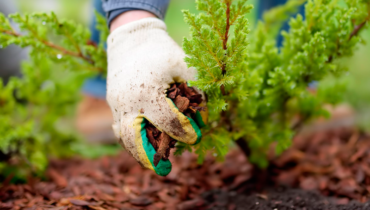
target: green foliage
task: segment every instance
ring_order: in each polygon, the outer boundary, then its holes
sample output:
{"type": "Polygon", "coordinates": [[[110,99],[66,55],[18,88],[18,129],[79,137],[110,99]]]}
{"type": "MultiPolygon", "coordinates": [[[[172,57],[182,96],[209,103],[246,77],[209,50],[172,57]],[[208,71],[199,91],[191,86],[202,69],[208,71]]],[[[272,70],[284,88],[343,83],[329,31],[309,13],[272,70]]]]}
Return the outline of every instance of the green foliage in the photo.
{"type": "MultiPolygon", "coordinates": [[[[204,139],[196,147],[178,143],[176,154],[194,150],[199,156],[199,163],[203,160],[207,151],[211,151],[220,161],[225,156],[233,140],[244,140],[248,142],[251,152],[250,160],[262,167],[267,166],[266,152],[273,146],[277,155],[290,146],[291,140],[301,125],[315,117],[329,115],[323,108],[324,104],[335,104],[341,101],[342,93],[345,89],[345,84],[341,82],[320,85],[315,93],[307,87],[314,81],[320,81],[329,76],[336,77],[346,71],[346,67],[337,60],[342,57],[351,56],[356,46],[361,40],[358,34],[368,21],[370,10],[370,0],[347,0],[344,5],[337,0],[307,0],[305,18],[300,15],[289,19],[291,30],[281,33],[284,37],[283,47],[277,48],[275,40],[282,24],[296,11],[298,6],[306,2],[302,0],[292,0],[264,14],[264,21],[259,22],[252,34],[248,37],[250,30],[246,15],[253,8],[242,0],[197,0],[197,8],[201,13],[195,16],[188,11],[184,11],[185,20],[190,27],[191,37],[184,39],[183,45],[188,66],[196,68],[198,72],[196,80],[190,82],[208,94],[209,103],[210,123],[203,131],[204,139]]],[[[19,25],[21,33],[14,29],[7,18],[0,14],[0,48],[13,44],[30,48],[30,62],[24,65],[24,77],[14,78],[6,85],[0,83],[0,154],[1,160],[21,166],[29,165],[36,172],[45,168],[48,156],[62,156],[81,149],[81,145],[75,143],[76,137],[62,128],[60,121],[71,112],[78,98],[78,89],[85,78],[99,72],[105,73],[107,65],[103,42],[98,46],[89,43],[89,30],[70,21],[62,21],[52,14],[11,15],[12,20],[19,25]]],[[[105,40],[108,34],[104,16],[98,16],[98,28],[101,32],[101,40],[105,40]]],[[[0,170],[6,174],[13,169],[3,162],[0,165],[0,170]]],[[[17,167],[20,173],[25,173],[26,167],[17,167]]],[[[109,154],[115,148],[105,148],[109,154]]],[[[84,155],[95,156],[95,151],[84,155]]]]}
{"type": "MultiPolygon", "coordinates": [[[[32,172],[39,173],[43,171],[47,165],[49,157],[55,157],[71,155],[80,149],[77,135],[66,128],[67,116],[73,114],[75,106],[80,97],[79,90],[84,79],[99,72],[105,72],[106,64],[106,54],[102,45],[98,46],[89,43],[90,34],[86,28],[69,21],[58,20],[54,13],[26,15],[14,14],[10,16],[20,29],[21,33],[16,31],[10,23],[9,19],[0,13],[0,44],[1,48],[14,44],[24,47],[29,47],[30,56],[29,61],[25,62],[22,67],[23,74],[21,78],[13,78],[5,85],[0,79],[0,170],[3,177],[11,173],[22,176],[31,170],[32,172]]],[[[104,18],[98,17],[99,29],[103,32],[101,38],[105,40],[108,32],[104,18]]]]}
{"type": "Polygon", "coordinates": [[[286,5],[277,6],[273,8],[268,12],[264,13],[263,16],[264,26],[269,36],[273,37],[277,36],[283,23],[292,15],[298,12],[298,7],[302,5],[302,4],[306,2],[306,0],[296,0],[292,1],[287,1],[286,5]]]}
{"type": "MultiPolygon", "coordinates": [[[[211,123],[205,130],[203,141],[194,148],[201,162],[207,149],[211,150],[221,159],[227,153],[229,141],[241,139],[248,141],[251,152],[250,160],[262,167],[267,166],[266,153],[274,144],[275,153],[279,154],[290,146],[291,140],[297,130],[306,122],[315,117],[328,115],[322,105],[327,104],[334,104],[339,102],[345,87],[344,83],[328,84],[320,84],[316,94],[307,87],[314,81],[319,81],[329,76],[338,76],[347,70],[344,65],[336,61],[342,57],[351,56],[356,46],[361,40],[357,33],[366,25],[370,15],[370,1],[354,0],[347,0],[344,5],[338,1],[320,0],[308,0],[305,6],[305,19],[300,14],[289,20],[290,30],[281,32],[284,38],[283,47],[277,48],[275,40],[282,23],[288,19],[304,1],[294,0],[288,1],[286,5],[280,6],[264,14],[264,20],[258,23],[257,28],[251,36],[247,38],[249,31],[248,22],[244,15],[252,9],[243,1],[219,0],[197,0],[197,9],[203,12],[196,16],[184,11],[185,20],[191,28],[191,39],[184,39],[183,48],[187,55],[186,61],[189,67],[197,68],[198,74],[195,81],[190,82],[208,94],[211,123]],[[232,32],[228,31],[230,24],[232,32]]],[[[177,154],[188,148],[179,145],[177,154]]]]}
{"type": "MultiPolygon", "coordinates": [[[[106,70],[106,54],[103,46],[97,47],[89,42],[90,34],[87,28],[76,24],[72,21],[67,21],[59,20],[54,13],[47,14],[43,13],[36,13],[31,15],[25,14],[26,15],[14,14],[8,16],[15,22],[22,32],[22,34],[15,31],[10,24],[8,19],[4,15],[0,15],[0,33],[1,46],[4,48],[11,44],[15,44],[24,47],[31,47],[31,56],[42,57],[47,58],[61,65],[65,68],[69,67],[73,67],[76,69],[95,71],[104,73],[106,70]]],[[[98,29],[102,30],[102,38],[108,34],[107,30],[103,30],[105,27],[98,25],[98,29]]],[[[102,24],[104,22],[102,17],[98,17],[98,23],[102,24]]]]}

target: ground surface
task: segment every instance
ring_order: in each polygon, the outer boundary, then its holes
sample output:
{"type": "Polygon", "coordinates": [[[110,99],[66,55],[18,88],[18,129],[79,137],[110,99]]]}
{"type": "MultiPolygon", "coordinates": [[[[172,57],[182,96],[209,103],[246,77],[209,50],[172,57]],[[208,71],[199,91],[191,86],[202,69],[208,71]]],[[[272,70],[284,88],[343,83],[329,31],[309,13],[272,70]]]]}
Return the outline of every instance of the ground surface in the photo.
{"type": "Polygon", "coordinates": [[[166,177],[159,177],[152,172],[141,168],[126,152],[114,157],[105,157],[95,160],[86,160],[76,159],[52,161],[47,173],[48,181],[30,179],[28,184],[18,185],[12,185],[4,182],[0,190],[0,209],[132,209],[266,209],[277,210],[292,209],[319,210],[330,209],[347,210],[370,209],[370,203],[366,203],[370,196],[370,138],[354,130],[344,129],[337,129],[332,131],[318,132],[313,135],[297,137],[294,141],[294,146],[277,159],[273,158],[271,167],[265,171],[256,170],[238,150],[231,151],[223,163],[215,162],[212,157],[207,158],[203,165],[197,165],[195,155],[187,153],[180,157],[171,157],[173,164],[172,172],[166,177]],[[278,187],[282,185],[290,187],[278,187]]]}
{"type": "Polygon", "coordinates": [[[265,210],[298,210],[296,209],[305,210],[366,210],[370,209],[370,202],[363,204],[356,201],[352,201],[344,205],[339,203],[342,201],[331,198],[324,197],[317,192],[307,191],[300,189],[288,189],[281,187],[276,189],[267,190],[265,194],[254,193],[247,195],[242,193],[238,193],[234,191],[229,192],[220,190],[213,190],[204,194],[203,196],[206,201],[207,209],[216,210],[226,209],[265,210]]]}

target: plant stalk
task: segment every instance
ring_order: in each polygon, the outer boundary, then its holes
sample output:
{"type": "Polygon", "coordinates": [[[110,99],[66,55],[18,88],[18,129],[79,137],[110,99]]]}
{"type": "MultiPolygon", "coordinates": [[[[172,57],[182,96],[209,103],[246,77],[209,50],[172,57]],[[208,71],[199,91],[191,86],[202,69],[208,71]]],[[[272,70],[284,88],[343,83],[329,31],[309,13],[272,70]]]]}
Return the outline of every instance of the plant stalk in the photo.
{"type": "MultiPolygon", "coordinates": [[[[84,55],[80,52],[77,53],[69,50],[53,43],[49,42],[45,40],[41,40],[39,39],[38,41],[47,46],[51,48],[61,52],[64,55],[70,55],[70,56],[82,59],[93,65],[94,65],[94,61],[89,57],[84,55]]],[[[6,34],[11,35],[9,36],[19,37],[24,36],[20,34],[13,31],[4,30],[0,29],[0,32],[6,34]]],[[[103,72],[104,71],[100,68],[96,68],[99,72],[103,72]]]]}
{"type": "MultiPolygon", "coordinates": [[[[225,51],[226,54],[227,46],[227,42],[229,37],[230,21],[230,12],[231,0],[225,0],[226,6],[226,29],[223,40],[223,48],[225,51]]],[[[220,88],[221,90],[222,95],[227,95],[224,84],[222,84],[220,88]]],[[[226,73],[226,64],[227,63],[223,62],[222,69],[222,75],[225,75],[226,73]]]]}

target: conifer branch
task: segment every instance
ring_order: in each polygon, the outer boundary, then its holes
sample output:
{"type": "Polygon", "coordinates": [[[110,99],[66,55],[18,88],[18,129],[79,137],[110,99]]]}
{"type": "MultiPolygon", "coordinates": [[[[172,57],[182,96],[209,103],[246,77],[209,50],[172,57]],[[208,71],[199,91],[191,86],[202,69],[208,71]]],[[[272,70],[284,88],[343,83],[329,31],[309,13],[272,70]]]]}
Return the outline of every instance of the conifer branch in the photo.
{"type": "MultiPolygon", "coordinates": [[[[230,12],[231,0],[225,0],[226,8],[226,28],[223,40],[223,49],[226,50],[227,50],[227,43],[229,35],[230,23],[230,12]]],[[[224,67],[222,70],[223,75],[224,74],[226,73],[226,69],[224,67]]]]}
{"type": "Polygon", "coordinates": [[[359,33],[370,19],[370,11],[369,14],[366,19],[366,20],[359,24],[360,25],[355,26],[353,31],[351,33],[349,39],[349,41],[355,36],[359,34],[359,33]]]}
{"type": "MultiPolygon", "coordinates": [[[[349,37],[348,40],[349,41],[354,37],[358,35],[359,33],[369,21],[370,19],[370,9],[368,15],[363,22],[356,26],[355,26],[353,31],[351,32],[349,37]]],[[[333,61],[334,55],[330,55],[327,61],[327,63],[331,63],[333,61]]],[[[337,46],[337,51],[338,51],[340,46],[337,46]]]]}
{"type": "Polygon", "coordinates": [[[83,55],[80,47],[72,37],[69,31],[64,29],[63,24],[61,24],[56,16],[52,16],[55,18],[53,18],[57,25],[61,28],[63,28],[64,33],[69,40],[71,42],[78,52],[78,53],[82,58],[83,56],[83,55]]]}
{"type": "Polygon", "coordinates": [[[203,33],[202,35],[201,30],[197,25],[194,20],[195,19],[191,19],[193,27],[195,28],[198,34],[198,35],[206,46],[208,51],[212,56],[215,60],[220,68],[222,68],[222,62],[220,61],[212,50],[211,46],[208,44],[208,40],[204,37],[203,38],[203,33]]]}
{"type": "Polygon", "coordinates": [[[0,28],[0,32],[2,33],[16,37],[22,36],[21,35],[17,33],[13,30],[12,31],[4,30],[0,28]]]}
{"type": "Polygon", "coordinates": [[[215,16],[213,12],[214,10],[213,4],[208,0],[205,0],[209,6],[209,7],[208,11],[207,11],[211,18],[212,18],[213,26],[215,29],[215,30],[220,37],[220,39],[223,39],[223,36],[219,27],[218,28],[217,19],[216,20],[214,16],[215,16]]]}
{"type": "MultiPolygon", "coordinates": [[[[357,36],[362,29],[363,29],[366,24],[370,19],[370,11],[369,9],[369,13],[365,20],[358,25],[355,26],[348,39],[349,42],[353,37],[357,36]]],[[[308,115],[303,117],[301,117],[301,118],[298,122],[293,125],[292,125],[291,129],[295,131],[296,132],[298,132],[302,127],[309,119],[308,115]]],[[[303,77],[303,81],[308,84],[310,82],[310,78],[307,74],[303,77]]],[[[326,63],[330,63],[333,61],[334,57],[334,55],[330,55],[326,63]]],[[[337,51],[339,50],[341,46],[338,42],[338,40],[337,39],[336,50],[337,51]]]]}
{"type": "Polygon", "coordinates": [[[234,17],[230,22],[230,25],[233,25],[237,19],[241,14],[241,9],[242,11],[241,7],[242,8],[241,6],[240,9],[239,7],[234,17]]]}
{"type": "MultiPolygon", "coordinates": [[[[226,28],[225,33],[223,39],[223,49],[225,50],[225,54],[227,50],[227,42],[229,37],[230,21],[230,8],[232,0],[225,0],[226,8],[226,28]]],[[[221,70],[222,70],[222,75],[225,75],[226,73],[226,62],[223,62],[221,70]]],[[[220,88],[223,95],[227,95],[224,84],[222,84],[220,88]]]]}
{"type": "MultiPolygon", "coordinates": [[[[94,65],[94,61],[89,57],[82,54],[81,50],[78,46],[78,48],[75,48],[79,50],[79,52],[75,52],[67,49],[59,45],[57,45],[53,43],[46,40],[44,40],[38,37],[36,32],[29,28],[29,30],[39,42],[50,48],[51,48],[60,52],[64,55],[68,55],[74,57],[82,59],[88,62],[89,64],[94,65]]],[[[0,28],[0,32],[14,37],[23,37],[25,36],[14,31],[14,29],[10,30],[5,30],[0,28]]],[[[99,68],[91,68],[91,69],[99,72],[103,72],[103,69],[99,68]]]]}
{"type": "Polygon", "coordinates": [[[209,73],[213,80],[213,82],[216,82],[217,81],[214,75],[208,66],[207,66],[202,62],[201,61],[201,66],[209,73]]]}

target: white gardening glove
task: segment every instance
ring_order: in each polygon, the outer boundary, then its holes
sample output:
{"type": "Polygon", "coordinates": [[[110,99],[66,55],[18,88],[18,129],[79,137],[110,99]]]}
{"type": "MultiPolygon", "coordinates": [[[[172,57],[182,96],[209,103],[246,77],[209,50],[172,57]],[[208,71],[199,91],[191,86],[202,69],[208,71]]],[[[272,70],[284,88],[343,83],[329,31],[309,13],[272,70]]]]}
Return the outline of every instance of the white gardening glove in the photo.
{"type": "Polygon", "coordinates": [[[166,91],[170,86],[171,83],[180,83],[189,80],[194,80],[195,69],[187,67],[184,61],[185,54],[179,46],[169,36],[166,31],[166,27],[164,22],[155,18],[146,18],[123,25],[119,27],[112,32],[108,38],[108,65],[107,88],[107,100],[112,110],[114,118],[113,129],[116,136],[120,142],[132,155],[139,163],[145,167],[153,170],[158,174],[164,176],[170,172],[172,167],[170,162],[161,160],[155,168],[153,161],[153,157],[156,152],[149,142],[144,128],[147,121],[149,121],[160,130],[177,140],[189,144],[194,144],[200,140],[201,136],[199,126],[203,126],[206,122],[207,111],[203,111],[197,115],[196,121],[193,120],[180,113],[171,100],[166,97],[166,91]]]}

